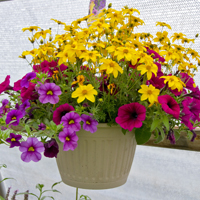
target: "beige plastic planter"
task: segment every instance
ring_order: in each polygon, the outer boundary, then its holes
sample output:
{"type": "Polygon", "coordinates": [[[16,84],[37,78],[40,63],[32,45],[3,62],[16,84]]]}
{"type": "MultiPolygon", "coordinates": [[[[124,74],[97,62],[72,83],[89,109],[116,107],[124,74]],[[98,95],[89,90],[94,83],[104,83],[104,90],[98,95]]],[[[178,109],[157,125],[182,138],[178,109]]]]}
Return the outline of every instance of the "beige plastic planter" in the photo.
{"type": "Polygon", "coordinates": [[[63,145],[61,142],[59,145],[59,149],[60,151],[57,158],[57,163],[60,173],[63,182],[70,186],[86,189],[105,189],[117,187],[123,185],[127,180],[130,170],[135,152],[136,144],[135,136],[134,132],[127,132],[125,136],[121,131],[121,127],[117,126],[111,127],[107,126],[107,124],[99,124],[98,127],[97,132],[92,133],[82,130],[76,133],[79,137],[78,146],[74,151],[62,151],[63,145]]]}

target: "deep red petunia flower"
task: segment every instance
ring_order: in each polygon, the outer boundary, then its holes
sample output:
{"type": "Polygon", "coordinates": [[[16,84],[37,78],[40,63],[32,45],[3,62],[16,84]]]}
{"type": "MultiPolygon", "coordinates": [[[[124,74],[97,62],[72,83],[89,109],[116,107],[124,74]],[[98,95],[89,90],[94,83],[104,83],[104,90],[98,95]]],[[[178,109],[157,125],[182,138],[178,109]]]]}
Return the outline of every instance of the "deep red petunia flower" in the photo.
{"type": "Polygon", "coordinates": [[[128,104],[121,106],[118,110],[118,118],[117,116],[115,120],[122,128],[127,129],[130,131],[132,131],[133,128],[140,128],[142,125],[142,121],[144,121],[146,117],[146,110],[145,106],[142,105],[136,102],[128,104]]]}
{"type": "Polygon", "coordinates": [[[53,114],[53,120],[56,125],[60,124],[61,118],[66,114],[69,112],[76,110],[73,108],[74,107],[70,105],[66,103],[66,104],[61,105],[57,108],[56,109],[53,114]]]}
{"type": "Polygon", "coordinates": [[[178,104],[175,100],[174,98],[173,98],[169,95],[161,95],[163,96],[158,96],[158,100],[161,105],[163,110],[167,113],[173,115],[174,118],[178,119],[179,117],[180,112],[180,108],[178,104]]]}

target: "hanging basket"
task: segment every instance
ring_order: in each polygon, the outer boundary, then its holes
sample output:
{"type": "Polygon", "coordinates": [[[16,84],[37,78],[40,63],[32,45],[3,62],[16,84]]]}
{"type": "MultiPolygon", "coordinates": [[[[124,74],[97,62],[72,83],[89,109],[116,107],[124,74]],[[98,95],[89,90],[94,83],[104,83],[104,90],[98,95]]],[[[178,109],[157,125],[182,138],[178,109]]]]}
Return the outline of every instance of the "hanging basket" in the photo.
{"type": "Polygon", "coordinates": [[[133,159],[135,153],[136,143],[135,136],[134,132],[127,132],[125,136],[121,131],[121,127],[118,126],[110,127],[106,124],[99,124],[97,131],[93,134],[89,132],[82,129],[77,133],[79,138],[78,143],[78,147],[73,151],[63,151],[63,143],[59,143],[59,149],[60,151],[57,157],[57,163],[60,174],[63,182],[70,186],[86,189],[107,189],[117,187],[123,185],[127,180],[131,167],[133,159]]]}

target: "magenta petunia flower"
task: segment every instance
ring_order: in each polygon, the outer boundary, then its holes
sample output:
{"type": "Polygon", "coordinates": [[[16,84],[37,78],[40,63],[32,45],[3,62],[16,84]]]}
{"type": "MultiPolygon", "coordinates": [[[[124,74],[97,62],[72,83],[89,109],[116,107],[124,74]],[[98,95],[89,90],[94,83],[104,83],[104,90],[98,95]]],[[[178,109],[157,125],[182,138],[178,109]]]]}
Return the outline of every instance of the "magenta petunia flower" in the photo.
{"type": "Polygon", "coordinates": [[[29,83],[32,79],[36,78],[36,73],[34,72],[30,72],[26,74],[22,79],[20,83],[21,87],[29,88],[27,87],[29,87],[29,83]]]}
{"type": "Polygon", "coordinates": [[[66,103],[67,104],[63,104],[61,105],[57,108],[56,109],[53,114],[53,120],[56,125],[60,124],[61,118],[66,114],[70,112],[75,110],[74,107],[66,103]]]}
{"type": "Polygon", "coordinates": [[[62,93],[60,87],[58,86],[54,83],[46,83],[43,85],[41,85],[38,91],[39,95],[40,93],[39,100],[40,102],[44,104],[50,102],[48,103],[55,104],[59,102],[59,97],[57,96],[62,94],[60,93],[62,93]]]}
{"type": "Polygon", "coordinates": [[[162,78],[159,77],[161,76],[155,76],[153,73],[152,76],[150,80],[149,79],[148,83],[152,84],[155,88],[160,89],[164,87],[165,86],[164,81],[164,79],[162,78]]]}
{"type": "Polygon", "coordinates": [[[8,112],[6,119],[6,124],[9,124],[11,121],[16,120],[9,125],[17,126],[18,125],[20,120],[23,116],[23,113],[19,110],[10,110],[12,111],[8,112]]]}
{"type": "Polygon", "coordinates": [[[33,70],[36,72],[40,72],[47,73],[49,70],[49,62],[45,60],[40,64],[42,65],[33,65],[33,70]]]}
{"type": "Polygon", "coordinates": [[[183,123],[191,130],[195,128],[191,122],[191,119],[194,123],[196,121],[200,121],[200,116],[199,118],[200,110],[200,106],[199,108],[200,102],[200,100],[198,100],[194,98],[187,97],[182,103],[183,106],[181,120],[182,120],[181,122],[183,123]]]}
{"type": "Polygon", "coordinates": [[[10,133],[10,137],[6,139],[6,142],[10,143],[10,148],[12,148],[16,146],[20,146],[21,145],[19,141],[22,137],[21,135],[15,135],[14,133],[10,133]]]}
{"type": "Polygon", "coordinates": [[[190,90],[193,90],[194,88],[194,79],[191,77],[186,73],[180,73],[180,77],[182,81],[186,84],[186,88],[190,90]]]}
{"type": "Polygon", "coordinates": [[[63,148],[64,151],[72,150],[73,151],[77,146],[78,145],[77,140],[78,142],[78,137],[75,132],[76,131],[74,131],[71,129],[64,128],[62,132],[59,133],[59,137],[58,135],[60,141],[64,143],[63,148]]]}
{"type": "Polygon", "coordinates": [[[48,142],[44,144],[45,151],[44,152],[44,156],[51,158],[56,157],[57,159],[57,155],[59,151],[59,147],[55,139],[49,139],[51,140],[47,141],[48,142]]]}
{"type": "Polygon", "coordinates": [[[158,59],[159,62],[165,62],[165,59],[162,57],[156,52],[152,50],[151,51],[148,47],[144,47],[147,49],[147,53],[150,55],[154,54],[153,55],[153,59],[158,59]]]}
{"type": "Polygon", "coordinates": [[[115,120],[122,128],[127,129],[130,131],[132,131],[133,128],[140,128],[142,125],[142,121],[144,121],[146,117],[146,110],[145,106],[142,105],[136,102],[128,104],[121,106],[118,110],[118,118],[117,116],[115,120]]]}
{"type": "Polygon", "coordinates": [[[31,138],[31,137],[26,140],[28,141],[25,141],[21,142],[21,146],[19,148],[20,151],[24,153],[21,154],[21,159],[25,162],[30,162],[31,160],[35,162],[39,162],[37,161],[41,160],[41,151],[42,153],[45,149],[43,143],[37,140],[39,139],[35,138],[31,138]]]}
{"type": "Polygon", "coordinates": [[[193,97],[199,100],[200,100],[200,91],[198,86],[194,88],[191,93],[186,96],[188,96],[193,97]]]}
{"type": "Polygon", "coordinates": [[[9,88],[10,80],[10,75],[7,75],[5,79],[0,85],[0,94],[5,91],[9,88]]]}
{"type": "Polygon", "coordinates": [[[21,80],[23,79],[21,79],[19,80],[15,82],[14,81],[14,85],[13,89],[14,91],[18,91],[22,89],[21,84],[21,80]]]}
{"type": "Polygon", "coordinates": [[[177,102],[169,95],[161,95],[163,96],[158,96],[158,100],[161,105],[163,110],[167,113],[173,115],[174,118],[178,119],[179,117],[180,112],[180,108],[177,102]]]}
{"type": "Polygon", "coordinates": [[[71,129],[76,132],[77,130],[78,132],[81,128],[80,121],[81,123],[81,117],[79,116],[80,115],[74,112],[71,112],[66,114],[61,118],[61,123],[63,123],[63,126],[66,128],[71,129]]]}
{"type": "Polygon", "coordinates": [[[97,131],[97,128],[98,122],[90,116],[85,114],[82,114],[81,116],[81,120],[84,122],[83,127],[84,130],[89,131],[92,133],[93,133],[97,131]]]}
{"type": "Polygon", "coordinates": [[[192,114],[188,113],[186,115],[185,113],[182,117],[181,115],[181,123],[184,123],[189,129],[190,130],[194,129],[195,127],[194,128],[191,122],[190,121],[191,115],[192,114]]]}
{"type": "Polygon", "coordinates": [[[29,87],[27,88],[23,87],[21,90],[22,103],[23,102],[27,100],[27,99],[32,100],[38,99],[38,95],[36,91],[35,90],[35,86],[36,84],[30,82],[29,85],[29,87]]]}

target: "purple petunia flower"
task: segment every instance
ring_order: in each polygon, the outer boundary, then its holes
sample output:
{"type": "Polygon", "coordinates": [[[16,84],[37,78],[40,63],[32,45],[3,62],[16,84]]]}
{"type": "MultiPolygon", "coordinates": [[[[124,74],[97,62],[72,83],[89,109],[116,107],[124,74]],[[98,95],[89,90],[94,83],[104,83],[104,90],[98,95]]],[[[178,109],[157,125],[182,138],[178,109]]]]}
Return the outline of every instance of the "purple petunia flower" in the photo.
{"type": "Polygon", "coordinates": [[[23,114],[24,116],[25,114],[26,109],[30,107],[30,103],[28,99],[26,100],[19,106],[18,110],[20,110],[23,114]]]}
{"type": "Polygon", "coordinates": [[[117,116],[115,120],[122,128],[127,129],[130,131],[132,131],[133,128],[140,128],[142,125],[142,121],[144,121],[146,117],[146,110],[145,106],[142,105],[136,102],[128,104],[121,106],[118,110],[118,118],[117,116]]]}
{"type": "Polygon", "coordinates": [[[35,78],[36,78],[36,73],[34,72],[30,72],[28,73],[27,73],[23,79],[22,79],[20,83],[21,87],[23,87],[28,88],[29,86],[30,79],[31,80],[35,78]]]}
{"type": "Polygon", "coordinates": [[[6,142],[10,143],[10,148],[12,148],[16,146],[20,146],[21,145],[19,141],[22,137],[21,135],[15,135],[14,133],[10,133],[10,138],[8,138],[7,137],[6,142]]]}
{"type": "Polygon", "coordinates": [[[64,151],[72,150],[73,151],[77,146],[78,137],[75,132],[76,131],[74,131],[71,129],[64,128],[62,132],[59,133],[59,137],[58,135],[60,141],[64,143],[63,148],[64,151]]]}
{"type": "Polygon", "coordinates": [[[38,126],[38,130],[45,130],[46,129],[46,125],[42,123],[39,125],[38,126]]]}
{"type": "Polygon", "coordinates": [[[43,85],[41,85],[38,91],[39,95],[40,93],[39,101],[44,104],[50,102],[48,103],[55,104],[59,102],[59,97],[57,96],[62,94],[60,93],[62,93],[60,87],[58,86],[54,83],[46,83],[43,85]]]}
{"type": "Polygon", "coordinates": [[[180,108],[178,104],[175,100],[174,98],[169,95],[161,95],[163,96],[158,96],[158,100],[161,105],[163,110],[167,113],[173,115],[174,118],[178,119],[179,117],[180,112],[180,108]]]}
{"type": "Polygon", "coordinates": [[[63,104],[61,105],[57,108],[56,109],[53,114],[53,120],[56,125],[60,124],[61,119],[63,116],[71,111],[73,111],[76,109],[72,108],[74,107],[70,105],[66,103],[67,104],[63,104]]]}
{"type": "Polygon", "coordinates": [[[30,162],[31,160],[35,162],[39,162],[37,161],[41,160],[41,151],[42,153],[45,149],[43,143],[37,140],[39,139],[35,138],[31,138],[31,137],[26,140],[28,141],[25,141],[21,142],[21,146],[19,148],[20,151],[24,153],[21,154],[21,159],[25,162],[30,162]]]}
{"type": "Polygon", "coordinates": [[[174,135],[174,131],[171,129],[170,129],[167,136],[167,139],[169,139],[171,144],[176,144],[176,140],[174,135]]]}
{"type": "Polygon", "coordinates": [[[81,128],[80,121],[81,121],[81,117],[79,116],[80,115],[74,112],[71,112],[66,114],[61,118],[61,123],[63,123],[63,126],[66,128],[71,129],[76,132],[77,130],[78,132],[81,128]]]}
{"type": "Polygon", "coordinates": [[[51,158],[56,157],[57,159],[57,155],[59,151],[59,147],[55,139],[50,139],[52,140],[46,141],[48,142],[44,144],[45,151],[44,152],[44,156],[51,158]]]}
{"type": "Polygon", "coordinates": [[[0,115],[7,113],[9,110],[10,112],[9,104],[8,106],[9,102],[7,99],[3,99],[5,100],[2,100],[2,107],[0,107],[0,115]]]}
{"type": "Polygon", "coordinates": [[[19,110],[12,110],[7,114],[6,123],[7,124],[9,124],[11,121],[16,120],[9,125],[17,126],[19,123],[20,118],[24,117],[23,116],[23,113],[19,110]]]}
{"type": "Polygon", "coordinates": [[[97,128],[98,122],[90,116],[85,114],[82,114],[81,117],[82,121],[84,122],[83,127],[84,130],[89,131],[92,133],[96,132],[97,130],[97,128]]]}

